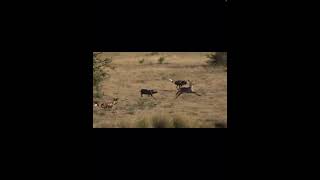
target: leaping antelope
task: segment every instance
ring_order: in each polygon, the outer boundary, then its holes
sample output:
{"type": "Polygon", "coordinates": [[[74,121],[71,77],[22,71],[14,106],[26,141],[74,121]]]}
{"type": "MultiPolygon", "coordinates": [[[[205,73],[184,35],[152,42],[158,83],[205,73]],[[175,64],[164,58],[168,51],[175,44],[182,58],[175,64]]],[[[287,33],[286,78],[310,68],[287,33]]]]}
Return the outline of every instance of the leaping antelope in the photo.
{"type": "Polygon", "coordinates": [[[193,90],[193,83],[189,80],[188,79],[189,85],[189,87],[183,87],[179,88],[179,89],[176,94],[176,100],[181,94],[186,93],[193,93],[199,96],[202,96],[194,91],[193,90]]]}

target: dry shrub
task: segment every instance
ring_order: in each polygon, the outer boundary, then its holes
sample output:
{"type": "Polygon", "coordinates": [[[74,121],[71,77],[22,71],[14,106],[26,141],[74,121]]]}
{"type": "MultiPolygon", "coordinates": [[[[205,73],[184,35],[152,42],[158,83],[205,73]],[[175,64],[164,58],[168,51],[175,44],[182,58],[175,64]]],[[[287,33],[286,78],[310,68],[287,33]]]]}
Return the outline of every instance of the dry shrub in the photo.
{"type": "Polygon", "coordinates": [[[139,98],[137,101],[137,102],[134,106],[137,108],[142,110],[148,108],[150,109],[155,107],[158,105],[150,98],[152,97],[147,97],[149,98],[139,98]]]}
{"type": "Polygon", "coordinates": [[[227,124],[225,122],[221,122],[217,121],[216,123],[215,121],[215,128],[227,128],[227,124]]]}
{"type": "Polygon", "coordinates": [[[196,123],[197,121],[192,120],[189,118],[185,116],[178,115],[174,115],[172,119],[173,123],[173,127],[176,128],[196,128],[200,126],[196,123]]]}
{"type": "Polygon", "coordinates": [[[143,64],[145,60],[145,59],[142,59],[138,61],[140,62],[138,63],[143,64]]]}
{"type": "Polygon", "coordinates": [[[171,121],[169,116],[160,114],[152,116],[151,120],[152,128],[171,128],[173,126],[172,121],[171,121]]]}
{"type": "Polygon", "coordinates": [[[161,54],[158,52],[152,52],[146,55],[152,56],[161,54]]]}
{"type": "Polygon", "coordinates": [[[136,126],[139,128],[194,128],[199,127],[195,122],[188,118],[180,115],[175,115],[173,116],[165,114],[157,114],[146,117],[143,117],[143,118],[137,121],[136,126]]]}
{"type": "Polygon", "coordinates": [[[164,60],[165,62],[165,57],[160,57],[158,60],[158,61],[159,64],[163,64],[164,60]]]}

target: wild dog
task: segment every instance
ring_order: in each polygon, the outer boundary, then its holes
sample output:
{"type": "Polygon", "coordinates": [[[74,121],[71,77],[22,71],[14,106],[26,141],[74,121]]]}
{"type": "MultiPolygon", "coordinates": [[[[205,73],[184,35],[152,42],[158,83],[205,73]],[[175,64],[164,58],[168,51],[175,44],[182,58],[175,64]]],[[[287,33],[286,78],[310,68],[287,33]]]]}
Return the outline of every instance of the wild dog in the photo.
{"type": "Polygon", "coordinates": [[[113,101],[111,102],[104,102],[100,103],[97,101],[94,102],[94,106],[97,107],[103,108],[106,109],[110,109],[115,105],[117,104],[118,100],[118,98],[113,98],[113,101]]]}
{"type": "Polygon", "coordinates": [[[94,105],[95,107],[99,107],[99,102],[98,101],[94,101],[94,105]]]}
{"type": "Polygon", "coordinates": [[[178,89],[182,86],[187,84],[187,81],[183,80],[178,80],[174,81],[171,79],[168,80],[175,84],[177,89],[178,89]]]}
{"type": "Polygon", "coordinates": [[[189,87],[183,87],[179,88],[179,89],[176,94],[176,100],[181,94],[186,93],[193,93],[199,96],[202,96],[194,91],[193,90],[193,83],[189,80],[188,79],[189,85],[189,87]]]}
{"type": "Polygon", "coordinates": [[[153,94],[157,93],[157,91],[152,89],[151,90],[145,89],[141,89],[140,92],[142,98],[144,93],[145,94],[146,94],[153,97],[154,99],[153,94]]]}

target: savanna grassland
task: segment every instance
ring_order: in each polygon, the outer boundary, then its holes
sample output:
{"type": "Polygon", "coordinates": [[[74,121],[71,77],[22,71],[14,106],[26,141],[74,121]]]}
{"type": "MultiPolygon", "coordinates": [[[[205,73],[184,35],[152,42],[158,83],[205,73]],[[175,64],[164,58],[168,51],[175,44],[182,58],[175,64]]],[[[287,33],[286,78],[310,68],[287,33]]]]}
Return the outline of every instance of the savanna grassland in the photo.
{"type": "Polygon", "coordinates": [[[110,101],[115,97],[119,98],[118,103],[111,109],[104,109],[97,107],[93,107],[93,127],[97,128],[126,127],[130,128],[141,127],[201,127],[205,128],[226,127],[227,121],[227,74],[225,66],[212,67],[207,64],[206,52],[162,52],[158,53],[142,52],[106,52],[98,55],[100,58],[112,58],[111,68],[109,67],[105,69],[110,76],[101,83],[101,90],[104,95],[99,101],[110,101]],[[176,99],[174,98],[177,91],[176,85],[169,81],[169,78],[175,80],[191,80],[194,85],[193,90],[202,96],[192,94],[183,94],[176,99]],[[140,88],[151,89],[155,89],[159,92],[154,95],[155,99],[147,96],[140,97],[140,88]]]}

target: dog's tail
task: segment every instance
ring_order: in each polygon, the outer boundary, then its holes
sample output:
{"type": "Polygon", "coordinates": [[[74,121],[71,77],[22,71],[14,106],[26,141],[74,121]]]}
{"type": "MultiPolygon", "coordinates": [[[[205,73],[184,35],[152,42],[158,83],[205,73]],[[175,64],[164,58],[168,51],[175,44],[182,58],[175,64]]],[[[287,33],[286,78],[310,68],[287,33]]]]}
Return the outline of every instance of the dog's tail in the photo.
{"type": "Polygon", "coordinates": [[[168,80],[171,81],[173,83],[175,82],[171,79],[168,80]]]}

